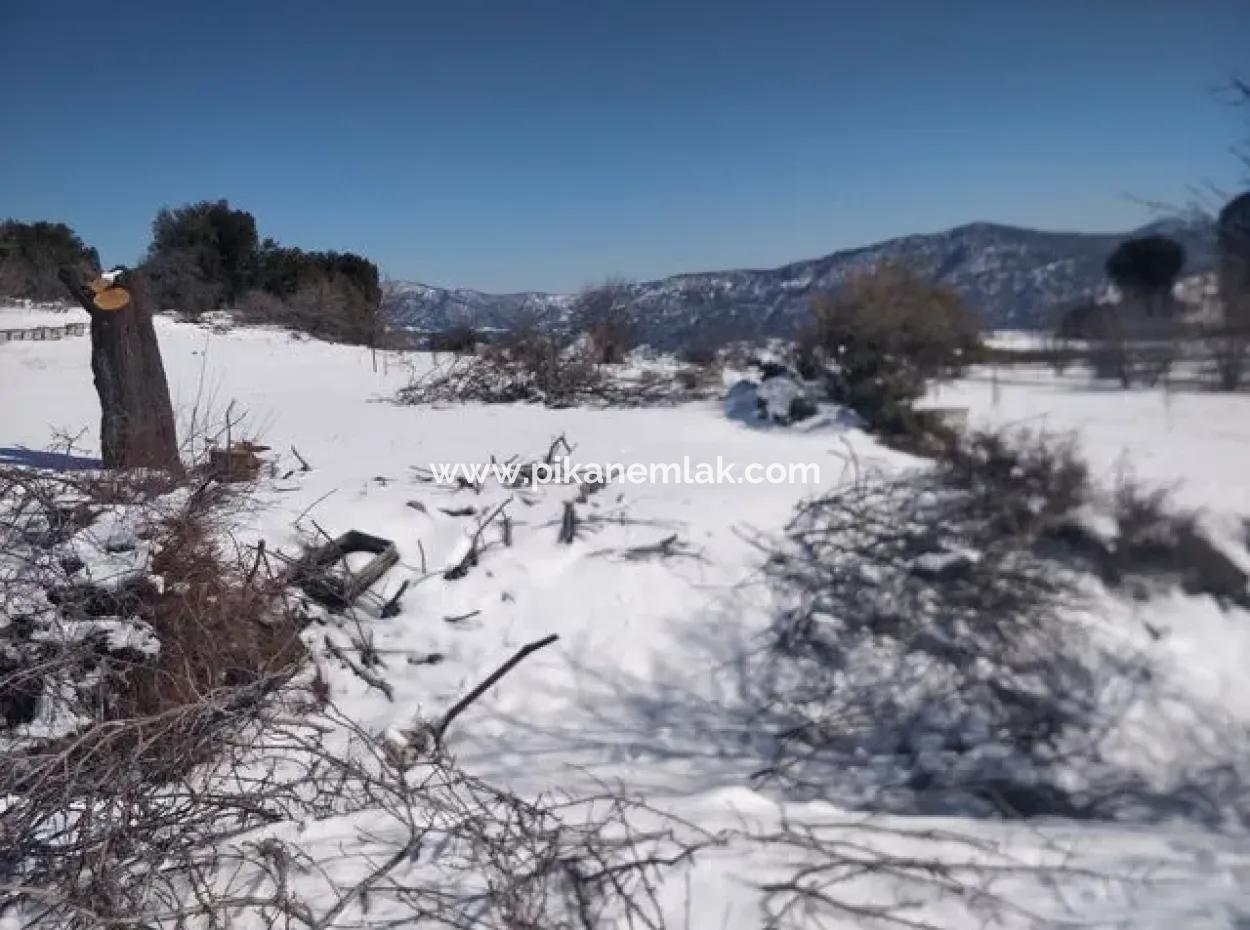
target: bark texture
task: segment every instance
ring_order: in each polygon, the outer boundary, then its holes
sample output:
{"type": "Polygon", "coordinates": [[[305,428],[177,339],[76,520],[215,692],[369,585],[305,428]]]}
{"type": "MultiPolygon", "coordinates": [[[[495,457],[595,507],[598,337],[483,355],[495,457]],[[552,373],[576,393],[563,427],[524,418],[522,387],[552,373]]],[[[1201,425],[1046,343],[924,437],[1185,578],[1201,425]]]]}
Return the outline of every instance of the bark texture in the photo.
{"type": "Polygon", "coordinates": [[[124,469],[144,467],[181,471],[181,466],[172,407],[166,376],[153,323],[153,310],[150,295],[141,274],[126,270],[114,282],[130,293],[129,305],[117,310],[105,311],[96,308],[94,293],[82,278],[81,269],[62,272],[62,278],[91,318],[92,371],[102,413],[100,438],[103,462],[107,469],[124,469]]]}

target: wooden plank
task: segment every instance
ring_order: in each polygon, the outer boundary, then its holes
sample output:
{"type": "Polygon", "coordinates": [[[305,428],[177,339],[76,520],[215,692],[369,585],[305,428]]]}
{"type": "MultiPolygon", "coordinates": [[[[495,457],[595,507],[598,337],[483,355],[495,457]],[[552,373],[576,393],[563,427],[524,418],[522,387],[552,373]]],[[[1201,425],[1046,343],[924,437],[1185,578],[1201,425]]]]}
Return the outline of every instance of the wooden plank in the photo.
{"type": "Polygon", "coordinates": [[[397,548],[392,541],[355,530],[351,530],[307,554],[296,567],[296,579],[307,593],[315,599],[331,607],[344,607],[350,605],[399,560],[397,548]],[[362,569],[355,573],[346,570],[345,557],[354,552],[372,553],[375,557],[362,569]],[[343,563],[341,572],[331,571],[339,563],[343,563]]]}

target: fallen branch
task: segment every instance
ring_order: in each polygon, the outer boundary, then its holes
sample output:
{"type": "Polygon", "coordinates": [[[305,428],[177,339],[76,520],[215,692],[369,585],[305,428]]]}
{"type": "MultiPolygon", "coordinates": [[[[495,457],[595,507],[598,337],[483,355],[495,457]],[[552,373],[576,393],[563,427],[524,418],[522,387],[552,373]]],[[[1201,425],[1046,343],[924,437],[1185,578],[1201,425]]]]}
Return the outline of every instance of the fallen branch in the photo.
{"type": "Polygon", "coordinates": [[[410,580],[405,580],[400,586],[394,595],[386,602],[381,611],[381,617],[386,618],[390,618],[396,616],[400,612],[399,603],[410,584],[410,580]]]}
{"type": "Polygon", "coordinates": [[[505,675],[529,655],[557,641],[559,637],[555,633],[544,638],[524,646],[449,710],[432,732],[435,746],[442,746],[445,732],[454,719],[458,716],[505,675]]]}
{"type": "Polygon", "coordinates": [[[703,560],[701,556],[691,551],[680,541],[676,532],[654,543],[619,549],[607,548],[594,551],[591,555],[598,556],[614,555],[628,561],[639,561],[655,556],[662,559],[672,557],[682,556],[698,560],[703,560]]]}
{"type": "Polygon", "coordinates": [[[293,455],[299,463],[300,467],[300,471],[307,473],[313,470],[311,466],[298,451],[294,445],[292,444],[290,448],[293,455]]]}
{"type": "Polygon", "coordinates": [[[390,684],[353,661],[341,648],[334,644],[330,638],[326,635],[324,642],[329,652],[338,659],[359,678],[368,685],[382,692],[391,702],[394,698],[393,689],[390,684]]]}
{"type": "Polygon", "coordinates": [[[513,498],[509,497],[500,504],[485,518],[480,522],[470,542],[469,549],[457,564],[445,572],[443,577],[447,580],[457,580],[467,575],[469,569],[477,564],[479,553],[479,545],[482,533],[494,520],[502,514],[513,498]]]}
{"type": "Polygon", "coordinates": [[[573,502],[565,502],[557,541],[561,544],[570,544],[575,540],[577,533],[577,516],[573,502]]]}

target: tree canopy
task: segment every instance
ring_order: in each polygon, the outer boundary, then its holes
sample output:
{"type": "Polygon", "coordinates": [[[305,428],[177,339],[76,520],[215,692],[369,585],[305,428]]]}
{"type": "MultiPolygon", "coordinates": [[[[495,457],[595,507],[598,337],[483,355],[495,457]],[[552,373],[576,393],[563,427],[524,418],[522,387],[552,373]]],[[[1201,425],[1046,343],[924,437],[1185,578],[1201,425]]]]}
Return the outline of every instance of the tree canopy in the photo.
{"type": "Polygon", "coordinates": [[[64,300],[68,295],[58,275],[62,267],[80,267],[99,270],[99,258],[95,249],[87,247],[68,225],[60,223],[41,222],[25,223],[14,220],[0,221],[0,296],[38,301],[64,300]]]}
{"type": "Polygon", "coordinates": [[[1128,240],[1120,244],[1107,260],[1106,267],[1107,274],[1122,290],[1147,295],[1169,293],[1185,263],[1185,252],[1180,243],[1168,237],[1159,235],[1150,235],[1128,240]]]}

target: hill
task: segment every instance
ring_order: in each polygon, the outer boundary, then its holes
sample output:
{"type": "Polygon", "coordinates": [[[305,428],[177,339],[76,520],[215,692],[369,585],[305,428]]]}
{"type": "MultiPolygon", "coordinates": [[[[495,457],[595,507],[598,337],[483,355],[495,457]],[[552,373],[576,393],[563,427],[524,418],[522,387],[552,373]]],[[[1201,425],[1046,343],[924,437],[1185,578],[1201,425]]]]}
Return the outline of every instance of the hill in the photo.
{"type": "MultiPolygon", "coordinates": [[[[836,288],[848,275],[885,259],[901,260],[926,269],[956,288],[983,313],[991,328],[1040,328],[1055,306],[1102,289],[1105,283],[1103,268],[1107,256],[1123,239],[1154,232],[1169,234],[1184,244],[1188,256],[1186,274],[1206,270],[1213,264],[1214,234],[1209,220],[1188,218],[1164,220],[1122,235],[1052,232],[980,222],[933,234],[911,235],[769,269],[749,269],[683,274],[633,285],[643,340],[663,348],[728,338],[749,338],[791,334],[806,316],[812,292],[836,288]]],[[[558,325],[567,312],[573,297],[543,293],[491,294],[465,289],[445,289],[417,283],[397,283],[390,294],[390,312],[398,326],[435,331],[464,323],[476,327],[505,327],[522,315],[558,325]]]]}

